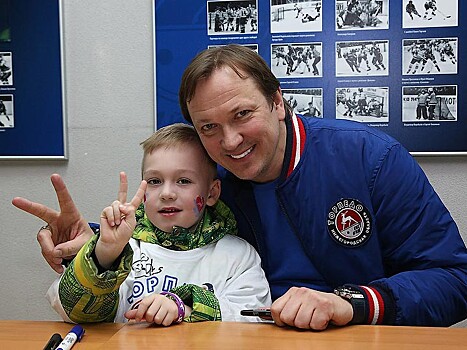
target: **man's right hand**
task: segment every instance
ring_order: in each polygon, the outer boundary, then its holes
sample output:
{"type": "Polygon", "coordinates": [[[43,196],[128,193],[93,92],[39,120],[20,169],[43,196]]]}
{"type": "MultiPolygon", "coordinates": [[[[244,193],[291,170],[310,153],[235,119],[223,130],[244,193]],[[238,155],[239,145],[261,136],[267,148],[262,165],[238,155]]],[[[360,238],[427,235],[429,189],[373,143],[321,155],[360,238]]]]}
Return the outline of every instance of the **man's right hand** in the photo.
{"type": "Polygon", "coordinates": [[[51,181],[54,187],[60,207],[60,211],[58,212],[42,204],[30,201],[28,199],[17,197],[12,200],[12,204],[18,208],[27,212],[43,220],[48,224],[48,228],[41,228],[37,235],[37,239],[40,245],[42,254],[46,261],[58,273],[64,272],[62,264],[63,259],[73,258],[82,246],[89,240],[93,233],[87,222],[78,210],[73,201],[61,176],[55,173],[51,177],[51,181]]]}

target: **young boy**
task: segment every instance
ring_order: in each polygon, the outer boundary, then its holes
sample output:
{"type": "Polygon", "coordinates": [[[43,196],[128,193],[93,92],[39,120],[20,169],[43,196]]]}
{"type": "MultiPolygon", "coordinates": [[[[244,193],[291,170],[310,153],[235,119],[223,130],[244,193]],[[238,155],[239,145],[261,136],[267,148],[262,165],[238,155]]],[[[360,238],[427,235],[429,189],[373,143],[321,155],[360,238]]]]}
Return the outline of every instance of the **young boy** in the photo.
{"type": "MultiPolygon", "coordinates": [[[[194,129],[190,126],[179,123],[162,128],[142,143],[144,154],[142,164],[142,182],[134,198],[126,205],[116,201],[102,211],[100,223],[100,231],[85,244],[63,274],[50,288],[47,294],[52,305],[65,321],[80,322],[125,322],[128,318],[167,326],[184,320],[190,322],[207,320],[242,321],[259,320],[240,316],[241,309],[269,306],[271,302],[268,284],[260,264],[260,259],[254,248],[245,241],[232,235],[236,233],[236,221],[227,206],[218,200],[221,188],[217,176],[216,165],[206,153],[194,129]]],[[[121,174],[121,183],[126,181],[126,176],[121,174]]]]}

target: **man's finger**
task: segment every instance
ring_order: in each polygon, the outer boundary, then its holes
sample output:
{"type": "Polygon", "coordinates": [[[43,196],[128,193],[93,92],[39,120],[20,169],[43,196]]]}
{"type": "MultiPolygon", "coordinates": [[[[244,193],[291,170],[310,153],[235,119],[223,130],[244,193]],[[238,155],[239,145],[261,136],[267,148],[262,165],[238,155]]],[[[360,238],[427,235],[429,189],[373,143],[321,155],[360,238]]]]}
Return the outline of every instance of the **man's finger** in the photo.
{"type": "Polygon", "coordinates": [[[142,180],[140,185],[135,195],[131,201],[130,204],[134,206],[136,208],[141,204],[144,198],[146,190],[147,184],[148,183],[144,180],[142,180]]]}
{"type": "Polygon", "coordinates": [[[128,187],[128,183],[127,176],[125,172],[120,172],[120,181],[119,190],[117,198],[121,203],[126,203],[127,199],[128,187]]]}
{"type": "Polygon", "coordinates": [[[53,270],[59,273],[63,272],[63,268],[61,264],[62,259],[55,256],[56,254],[54,251],[54,243],[52,239],[52,234],[49,230],[45,229],[41,229],[37,235],[37,239],[39,243],[41,248],[41,252],[44,258],[53,270]]]}
{"type": "Polygon", "coordinates": [[[62,213],[67,212],[79,212],[75,205],[69,192],[63,180],[59,174],[52,174],[51,181],[55,190],[61,211],[62,213]]]}
{"type": "Polygon", "coordinates": [[[39,203],[33,202],[21,197],[16,197],[12,200],[12,204],[16,207],[43,220],[50,223],[56,218],[58,214],[55,210],[51,209],[44,205],[39,203]]]}
{"type": "Polygon", "coordinates": [[[54,250],[54,257],[60,257],[66,259],[73,258],[87,241],[92,237],[93,233],[88,231],[80,235],[70,241],[65,242],[57,245],[54,250]]]}

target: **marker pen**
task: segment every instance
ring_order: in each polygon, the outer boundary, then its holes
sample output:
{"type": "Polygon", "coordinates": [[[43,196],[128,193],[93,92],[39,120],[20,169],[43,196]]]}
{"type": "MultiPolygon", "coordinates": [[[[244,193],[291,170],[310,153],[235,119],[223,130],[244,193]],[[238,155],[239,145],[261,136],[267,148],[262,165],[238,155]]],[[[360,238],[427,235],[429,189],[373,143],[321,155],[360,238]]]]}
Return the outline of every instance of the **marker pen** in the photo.
{"type": "Polygon", "coordinates": [[[54,334],[53,334],[48,342],[43,349],[44,350],[55,350],[57,347],[62,341],[63,340],[60,334],[56,333],[54,334]]]}
{"type": "Polygon", "coordinates": [[[72,348],[76,341],[80,341],[85,332],[81,325],[75,325],[72,329],[65,337],[63,340],[56,349],[57,350],[69,350],[72,348]]]}

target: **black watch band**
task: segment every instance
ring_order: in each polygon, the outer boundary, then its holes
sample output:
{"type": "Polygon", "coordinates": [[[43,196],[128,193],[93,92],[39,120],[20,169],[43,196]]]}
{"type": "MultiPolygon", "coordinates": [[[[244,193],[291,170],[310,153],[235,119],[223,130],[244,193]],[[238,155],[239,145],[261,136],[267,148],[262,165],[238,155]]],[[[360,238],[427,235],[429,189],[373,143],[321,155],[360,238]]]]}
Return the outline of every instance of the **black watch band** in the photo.
{"type": "Polygon", "coordinates": [[[335,294],[348,301],[351,305],[353,309],[353,317],[349,324],[366,324],[367,314],[367,301],[362,291],[354,286],[349,285],[345,285],[335,289],[334,292],[335,294]]]}

